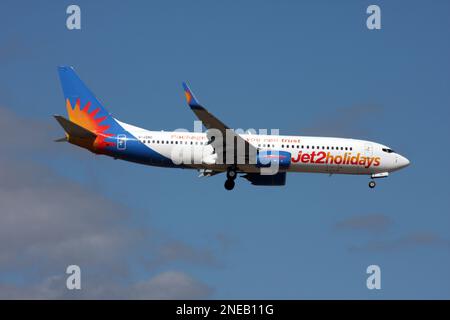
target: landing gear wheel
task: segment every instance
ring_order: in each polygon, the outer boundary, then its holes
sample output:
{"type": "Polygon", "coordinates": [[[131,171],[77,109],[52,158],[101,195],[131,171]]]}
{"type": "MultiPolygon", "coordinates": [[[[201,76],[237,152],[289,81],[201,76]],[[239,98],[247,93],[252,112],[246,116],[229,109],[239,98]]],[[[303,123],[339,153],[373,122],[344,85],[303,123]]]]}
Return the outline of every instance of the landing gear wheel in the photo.
{"type": "Polygon", "coordinates": [[[229,167],[231,168],[228,168],[227,173],[227,179],[232,180],[234,180],[235,179],[237,174],[235,169],[233,167],[229,167]]]}
{"type": "Polygon", "coordinates": [[[230,179],[227,179],[225,182],[224,186],[226,190],[232,190],[234,188],[235,184],[234,180],[230,179]]]}
{"type": "Polygon", "coordinates": [[[369,187],[373,189],[373,187],[374,189],[376,185],[375,180],[374,182],[373,180],[369,182],[369,187]]]}

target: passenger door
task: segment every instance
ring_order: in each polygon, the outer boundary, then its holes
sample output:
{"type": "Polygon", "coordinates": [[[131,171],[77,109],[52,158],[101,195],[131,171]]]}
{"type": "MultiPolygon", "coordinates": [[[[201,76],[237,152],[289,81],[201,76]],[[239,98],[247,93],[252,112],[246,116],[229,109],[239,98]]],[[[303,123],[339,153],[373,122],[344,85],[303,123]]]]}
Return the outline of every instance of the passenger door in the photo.
{"type": "Polygon", "coordinates": [[[120,134],[118,135],[117,136],[117,149],[120,150],[126,150],[126,135],[124,134],[120,134]]]}

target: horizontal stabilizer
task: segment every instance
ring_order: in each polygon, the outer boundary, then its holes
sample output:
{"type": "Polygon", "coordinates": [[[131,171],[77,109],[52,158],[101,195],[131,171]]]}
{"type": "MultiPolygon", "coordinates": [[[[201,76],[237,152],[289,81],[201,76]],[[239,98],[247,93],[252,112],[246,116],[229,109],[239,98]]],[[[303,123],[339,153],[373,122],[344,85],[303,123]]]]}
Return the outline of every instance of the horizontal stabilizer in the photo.
{"type": "Polygon", "coordinates": [[[67,142],[68,140],[66,135],[65,137],[59,138],[54,140],[54,142],[67,142]]]}
{"type": "Polygon", "coordinates": [[[94,139],[98,136],[97,135],[86,129],[67,119],[62,116],[58,115],[54,115],[55,118],[61,126],[70,137],[73,137],[85,139],[94,139]]]}

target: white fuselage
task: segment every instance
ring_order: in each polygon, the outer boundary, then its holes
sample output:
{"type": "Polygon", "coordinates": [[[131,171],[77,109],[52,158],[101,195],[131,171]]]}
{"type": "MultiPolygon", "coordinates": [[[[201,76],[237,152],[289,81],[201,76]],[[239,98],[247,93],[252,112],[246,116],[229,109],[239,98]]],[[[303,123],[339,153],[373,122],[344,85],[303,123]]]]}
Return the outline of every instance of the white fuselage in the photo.
{"type": "MultiPolygon", "coordinates": [[[[355,139],[323,137],[271,135],[242,134],[241,137],[260,151],[268,150],[289,152],[291,156],[291,165],[284,171],[293,172],[311,172],[335,174],[366,174],[373,175],[387,173],[403,168],[410,163],[407,159],[381,144],[369,141],[355,139]]],[[[136,137],[141,143],[177,164],[196,169],[209,169],[219,171],[226,171],[227,165],[218,162],[214,155],[214,150],[208,142],[207,133],[171,131],[150,131],[134,126],[119,122],[122,126],[136,137]]],[[[252,167],[248,167],[246,171],[252,172],[252,167]]]]}

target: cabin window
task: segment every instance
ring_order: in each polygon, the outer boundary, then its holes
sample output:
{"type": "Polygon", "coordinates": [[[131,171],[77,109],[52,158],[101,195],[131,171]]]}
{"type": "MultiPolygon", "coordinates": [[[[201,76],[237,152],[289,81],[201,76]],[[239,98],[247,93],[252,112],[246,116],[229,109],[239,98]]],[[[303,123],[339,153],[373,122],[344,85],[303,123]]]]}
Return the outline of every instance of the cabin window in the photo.
{"type": "Polygon", "coordinates": [[[350,151],[352,151],[352,147],[350,147],[350,151]]]}

